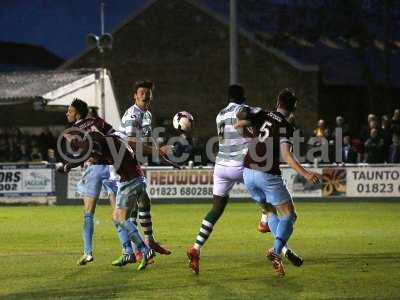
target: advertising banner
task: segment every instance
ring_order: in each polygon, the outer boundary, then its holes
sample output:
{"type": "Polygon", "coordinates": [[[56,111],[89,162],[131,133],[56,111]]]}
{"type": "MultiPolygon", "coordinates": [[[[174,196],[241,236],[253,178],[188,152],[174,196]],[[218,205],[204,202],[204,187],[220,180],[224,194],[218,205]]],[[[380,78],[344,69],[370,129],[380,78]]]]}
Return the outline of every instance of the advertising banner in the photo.
{"type": "MultiPolygon", "coordinates": [[[[282,176],[290,193],[294,197],[308,197],[310,198],[321,197],[322,193],[321,189],[323,185],[314,185],[307,182],[307,180],[298,174],[291,168],[282,168],[282,176]]],[[[322,174],[323,168],[315,168],[310,170],[317,173],[322,174]]]]}
{"type": "Polygon", "coordinates": [[[0,165],[0,196],[11,197],[40,196],[51,196],[55,195],[54,170],[51,166],[43,165],[0,165]]]}
{"type": "Polygon", "coordinates": [[[155,199],[164,198],[168,199],[175,198],[212,198],[213,176],[213,169],[191,169],[175,171],[176,170],[163,170],[159,169],[157,170],[147,170],[146,172],[148,187],[148,192],[150,197],[155,199]]]}
{"type": "Polygon", "coordinates": [[[346,196],[351,197],[400,197],[400,166],[395,167],[363,167],[347,168],[347,174],[346,178],[347,184],[347,191],[346,196]]]}
{"type": "MultiPolygon", "coordinates": [[[[321,174],[322,182],[317,185],[310,184],[302,177],[296,173],[292,168],[282,167],[282,176],[290,193],[294,197],[308,198],[367,197],[400,197],[400,166],[377,167],[373,166],[355,167],[331,166],[333,167],[313,168],[307,168],[311,171],[321,174]]],[[[147,190],[151,198],[156,199],[193,199],[197,198],[212,199],[213,181],[213,168],[199,168],[178,170],[163,168],[150,168],[145,170],[148,185],[147,190]]],[[[81,177],[81,171],[79,168],[71,171],[68,176],[68,198],[73,199],[80,198],[76,191],[76,187],[81,177]]],[[[230,194],[230,198],[235,199],[245,199],[250,197],[244,185],[242,184],[236,184],[233,188],[230,194]]],[[[13,175],[3,175],[3,181],[8,178],[8,184],[15,184],[10,180],[17,179],[21,176],[13,172],[13,175]]],[[[20,189],[21,182],[17,180],[15,189],[20,189]]],[[[107,199],[106,193],[102,190],[101,198],[107,199]]],[[[30,184],[30,189],[34,188],[34,184],[30,184]]],[[[11,185],[6,187],[11,190],[11,185]]]]}

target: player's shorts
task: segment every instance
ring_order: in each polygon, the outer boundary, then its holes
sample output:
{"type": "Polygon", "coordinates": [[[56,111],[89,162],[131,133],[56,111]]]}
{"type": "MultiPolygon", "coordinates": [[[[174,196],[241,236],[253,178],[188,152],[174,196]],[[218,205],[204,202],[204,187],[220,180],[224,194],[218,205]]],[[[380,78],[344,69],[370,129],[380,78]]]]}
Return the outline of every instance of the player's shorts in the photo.
{"type": "Polygon", "coordinates": [[[82,177],[77,186],[77,191],[81,197],[85,197],[98,198],[100,194],[102,186],[104,180],[108,179],[110,175],[108,165],[88,165],[84,170],[82,177]]]}
{"type": "Polygon", "coordinates": [[[215,164],[213,177],[213,194],[222,197],[229,196],[229,193],[232,189],[235,183],[243,183],[243,171],[244,167],[242,166],[236,167],[238,166],[224,166],[215,164]]]}
{"type": "Polygon", "coordinates": [[[144,177],[139,177],[126,182],[120,182],[118,188],[116,199],[116,207],[120,209],[129,209],[134,207],[139,197],[144,193],[146,193],[146,182],[144,177]]]}
{"type": "Polygon", "coordinates": [[[116,195],[118,190],[118,181],[116,180],[110,179],[106,179],[104,180],[103,181],[103,186],[106,191],[108,195],[112,194],[116,195]]]}
{"type": "Polygon", "coordinates": [[[259,203],[263,203],[267,202],[275,206],[281,205],[292,200],[291,196],[282,178],[282,176],[269,174],[264,172],[247,168],[244,168],[243,176],[246,187],[251,196],[255,201],[259,203]]]}

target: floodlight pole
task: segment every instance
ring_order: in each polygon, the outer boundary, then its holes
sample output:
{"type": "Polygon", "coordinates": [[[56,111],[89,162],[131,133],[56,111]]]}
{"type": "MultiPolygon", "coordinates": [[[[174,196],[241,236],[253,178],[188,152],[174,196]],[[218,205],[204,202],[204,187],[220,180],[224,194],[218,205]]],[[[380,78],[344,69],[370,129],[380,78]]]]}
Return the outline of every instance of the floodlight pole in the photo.
{"type": "Polygon", "coordinates": [[[105,66],[105,62],[104,55],[105,55],[104,50],[101,46],[99,49],[101,57],[101,66],[100,77],[101,95],[101,107],[102,111],[101,116],[104,120],[105,118],[105,79],[106,73],[105,75],[106,70],[104,66],[105,66]]]}
{"type": "Polygon", "coordinates": [[[230,0],[230,84],[237,84],[239,81],[239,73],[238,44],[238,37],[237,14],[238,16],[237,9],[238,9],[237,4],[237,0],[230,0]]]}
{"type": "Polygon", "coordinates": [[[101,3],[101,35],[105,34],[104,33],[104,9],[105,3],[104,5],[104,0],[102,0],[101,3]]]}
{"type": "MultiPolygon", "coordinates": [[[[104,69],[105,64],[105,60],[104,58],[105,52],[102,46],[100,44],[98,47],[101,57],[101,63],[100,80],[101,100],[101,116],[104,120],[105,118],[105,67],[104,69]]],[[[101,20],[101,35],[105,34],[104,33],[104,0],[102,0],[101,3],[101,10],[100,14],[101,20]]]]}

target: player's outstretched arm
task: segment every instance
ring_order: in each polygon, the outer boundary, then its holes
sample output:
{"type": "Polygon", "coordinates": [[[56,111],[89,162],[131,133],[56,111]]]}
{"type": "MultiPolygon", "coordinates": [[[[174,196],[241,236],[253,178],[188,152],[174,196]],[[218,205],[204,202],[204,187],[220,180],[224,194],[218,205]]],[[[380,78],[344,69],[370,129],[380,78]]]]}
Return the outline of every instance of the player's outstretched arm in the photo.
{"type": "Polygon", "coordinates": [[[299,174],[305,178],[311,183],[316,184],[318,184],[320,181],[318,174],[308,171],[300,165],[300,164],[295,157],[292,151],[291,150],[291,145],[287,143],[283,143],[280,145],[282,156],[285,162],[287,162],[291,168],[292,168],[299,174]]]}
{"type": "Polygon", "coordinates": [[[167,155],[171,150],[171,146],[166,145],[159,148],[148,144],[135,138],[128,138],[128,143],[131,148],[137,153],[141,153],[146,156],[150,156],[154,154],[155,154],[162,157],[163,156],[167,155]]]}

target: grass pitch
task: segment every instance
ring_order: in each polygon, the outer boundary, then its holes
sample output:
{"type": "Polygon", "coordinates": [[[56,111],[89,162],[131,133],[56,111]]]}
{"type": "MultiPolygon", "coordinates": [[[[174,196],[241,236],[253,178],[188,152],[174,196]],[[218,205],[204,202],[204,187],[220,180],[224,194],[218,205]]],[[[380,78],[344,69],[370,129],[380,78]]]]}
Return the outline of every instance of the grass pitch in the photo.
{"type": "Polygon", "coordinates": [[[156,236],[162,243],[174,250],[171,256],[157,256],[155,264],[140,273],[131,265],[121,268],[111,266],[111,261],[120,254],[117,237],[110,220],[111,207],[99,205],[96,214],[94,263],[83,267],[76,266],[76,261],[81,255],[81,234],[82,218],[81,207],[0,207],[0,299],[222,299],[400,299],[400,203],[298,203],[297,208],[299,216],[290,246],[304,257],[306,263],[299,269],[286,262],[287,277],[278,278],[265,258],[265,251],[272,244],[270,234],[260,234],[255,230],[260,216],[257,207],[254,203],[232,203],[227,206],[225,213],[202,252],[200,275],[195,277],[187,267],[186,248],[194,242],[202,219],[209,208],[209,204],[153,205],[153,220],[156,236]]]}

